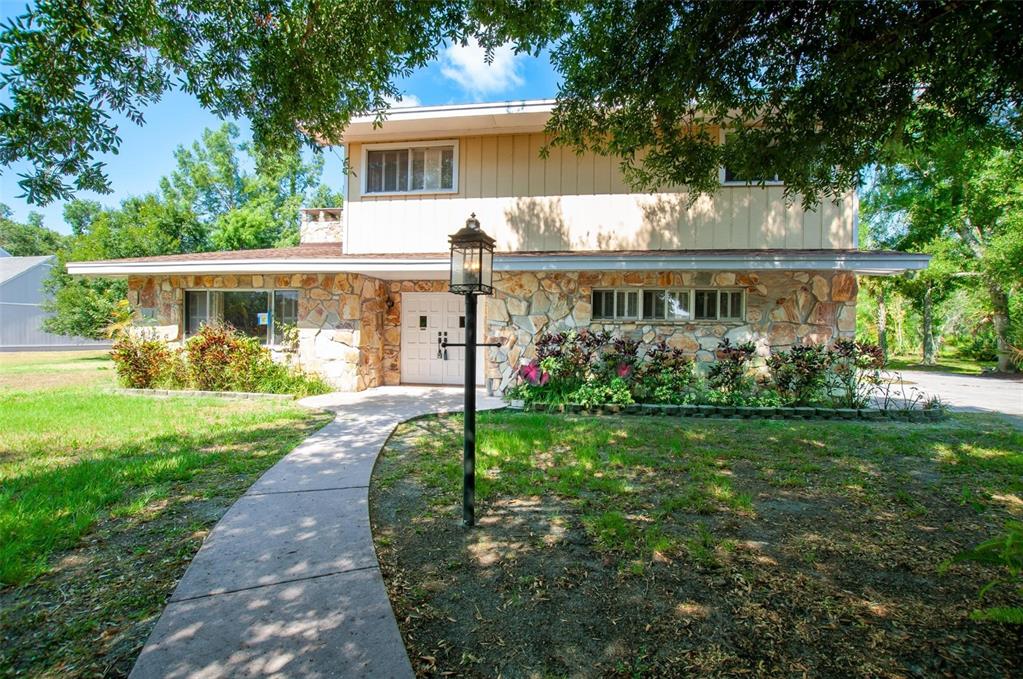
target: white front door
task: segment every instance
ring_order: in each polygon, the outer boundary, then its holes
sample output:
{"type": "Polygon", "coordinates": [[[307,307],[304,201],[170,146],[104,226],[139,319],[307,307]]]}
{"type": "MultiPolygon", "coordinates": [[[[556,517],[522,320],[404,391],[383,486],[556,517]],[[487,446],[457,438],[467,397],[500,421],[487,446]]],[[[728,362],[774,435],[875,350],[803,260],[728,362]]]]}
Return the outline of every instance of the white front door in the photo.
{"type": "MultiPolygon", "coordinates": [[[[459,385],[464,383],[464,347],[441,348],[441,342],[464,343],[465,314],[463,296],[445,293],[402,293],[401,362],[401,382],[412,384],[446,384],[459,385]]],[[[484,349],[477,348],[477,384],[483,384],[482,359],[484,349]]],[[[477,343],[482,341],[482,323],[477,323],[477,343]]]]}

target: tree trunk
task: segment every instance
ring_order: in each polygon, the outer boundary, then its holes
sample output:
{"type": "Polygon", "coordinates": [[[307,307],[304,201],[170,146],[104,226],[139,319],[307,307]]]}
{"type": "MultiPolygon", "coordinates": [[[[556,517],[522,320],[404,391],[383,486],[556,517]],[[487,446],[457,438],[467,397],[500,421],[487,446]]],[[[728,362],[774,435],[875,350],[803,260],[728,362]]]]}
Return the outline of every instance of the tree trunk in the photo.
{"type": "Polygon", "coordinates": [[[1012,351],[1008,336],[1010,323],[1008,295],[996,282],[989,282],[989,288],[993,310],[993,323],[996,335],[997,353],[997,372],[1015,372],[1015,367],[1011,360],[1012,351]]]}
{"type": "Polygon", "coordinates": [[[900,299],[896,297],[894,301],[892,319],[894,323],[895,349],[897,353],[907,353],[904,322],[905,318],[905,310],[900,299]]]}
{"type": "Polygon", "coordinates": [[[923,305],[923,357],[922,364],[932,366],[936,364],[936,349],[933,330],[933,309],[932,288],[928,288],[924,294],[923,305]]]}
{"type": "Polygon", "coordinates": [[[881,287],[878,289],[876,318],[878,339],[878,345],[885,359],[888,359],[887,324],[887,297],[885,287],[881,287]]]}

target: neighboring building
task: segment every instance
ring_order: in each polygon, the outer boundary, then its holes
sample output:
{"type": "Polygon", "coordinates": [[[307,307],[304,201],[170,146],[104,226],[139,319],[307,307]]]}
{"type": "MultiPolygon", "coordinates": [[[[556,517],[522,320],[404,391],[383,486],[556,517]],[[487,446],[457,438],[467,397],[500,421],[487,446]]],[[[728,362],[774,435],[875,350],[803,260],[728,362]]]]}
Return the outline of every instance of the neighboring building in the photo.
{"type": "Polygon", "coordinates": [[[519,363],[535,355],[534,339],[542,330],[592,328],[636,336],[647,346],[663,338],[705,363],[722,338],[756,341],[762,355],[801,343],[826,342],[855,332],[856,273],[891,274],[927,266],[927,255],[857,250],[857,196],[853,193],[810,212],[785,201],[780,182],[751,187],[722,169],[720,191],[691,203],[684,188],[652,194],[632,192],[613,159],[553,148],[545,159],[539,154],[552,101],[394,109],[381,127],[370,117],[354,119],[342,139],[349,165],[344,212],[319,209],[306,212],[300,246],[286,249],[211,253],[69,264],[72,274],[128,277],[132,303],[166,338],[182,340],[209,318],[223,319],[274,345],[281,322],[299,325],[299,359],[345,390],[400,383],[461,383],[461,349],[438,350],[438,341],[462,338],[463,299],[445,292],[449,266],[447,239],[473,211],[498,244],[494,263],[497,294],[482,305],[481,337],[504,337],[505,345],[482,356],[480,373],[501,389],[509,384],[519,363]]]}
{"type": "Polygon", "coordinates": [[[36,350],[82,348],[101,348],[109,344],[76,337],[68,337],[45,332],[42,328],[43,320],[49,315],[41,307],[47,295],[43,285],[56,261],[55,256],[13,257],[0,248],[0,351],[36,350]]]}

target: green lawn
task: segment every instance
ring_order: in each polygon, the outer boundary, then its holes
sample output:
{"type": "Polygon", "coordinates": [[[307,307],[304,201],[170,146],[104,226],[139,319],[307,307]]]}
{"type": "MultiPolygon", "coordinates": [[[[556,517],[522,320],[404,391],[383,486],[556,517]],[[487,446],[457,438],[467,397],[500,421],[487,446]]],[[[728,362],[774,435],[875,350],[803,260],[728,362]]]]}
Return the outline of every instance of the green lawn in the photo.
{"type": "MultiPolygon", "coordinates": [[[[425,418],[399,427],[378,463],[371,492],[371,510],[378,553],[400,625],[416,669],[428,677],[450,672],[475,676],[565,676],[732,675],[891,676],[944,673],[961,676],[1008,676],[1023,664],[1023,652],[1011,630],[969,620],[980,586],[997,571],[970,564],[939,571],[947,557],[1000,531],[1006,519],[1023,517],[1023,433],[994,417],[959,414],[935,424],[707,420],[498,413],[480,418],[478,465],[479,527],[467,533],[458,526],[461,469],[459,417],[425,418]]],[[[1021,604],[998,589],[991,603],[1021,604]]]]}
{"type": "Polygon", "coordinates": [[[113,386],[115,381],[114,367],[106,350],[91,350],[87,351],[33,352],[0,352],[0,394],[7,390],[48,389],[63,388],[71,386],[113,386]]]}
{"type": "Polygon", "coordinates": [[[311,412],[291,402],[202,399],[179,397],[164,399],[112,394],[101,389],[114,383],[109,362],[102,354],[52,354],[29,356],[0,354],[0,527],[0,621],[4,641],[0,661],[0,674],[93,676],[126,674],[171,591],[211,526],[260,474],[331,417],[327,413],[311,412]]]}
{"type": "Polygon", "coordinates": [[[892,356],[889,361],[889,368],[895,370],[919,370],[933,372],[943,372],[967,375],[979,375],[985,370],[993,369],[997,364],[993,361],[979,361],[962,357],[943,351],[937,358],[936,365],[930,366],[921,364],[921,355],[900,355],[892,356]]]}

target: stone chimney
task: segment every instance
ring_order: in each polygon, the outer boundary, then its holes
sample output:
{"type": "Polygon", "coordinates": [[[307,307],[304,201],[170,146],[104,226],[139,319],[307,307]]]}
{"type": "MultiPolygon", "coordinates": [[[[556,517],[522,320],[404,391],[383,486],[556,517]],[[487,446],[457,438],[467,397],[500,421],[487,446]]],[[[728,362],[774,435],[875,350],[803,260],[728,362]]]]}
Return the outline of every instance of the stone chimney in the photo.
{"type": "Polygon", "coordinates": [[[300,228],[300,244],[327,243],[335,243],[341,246],[343,237],[342,208],[302,208],[301,212],[302,222],[300,228]]]}

